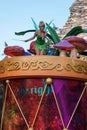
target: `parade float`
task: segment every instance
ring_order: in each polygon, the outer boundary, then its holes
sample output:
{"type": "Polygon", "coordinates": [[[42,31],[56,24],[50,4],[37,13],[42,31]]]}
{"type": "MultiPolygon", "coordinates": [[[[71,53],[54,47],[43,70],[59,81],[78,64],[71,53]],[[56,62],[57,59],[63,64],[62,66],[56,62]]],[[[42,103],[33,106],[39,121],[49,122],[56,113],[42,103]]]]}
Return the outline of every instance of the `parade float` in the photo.
{"type": "Polygon", "coordinates": [[[1,124],[1,130],[78,130],[76,129],[83,130],[87,130],[87,63],[86,56],[85,60],[75,57],[70,57],[70,52],[77,47],[82,57],[83,51],[86,55],[87,46],[87,42],[83,39],[74,39],[79,37],[77,37],[76,28],[80,28],[81,33],[83,31],[81,27],[76,27],[71,30],[75,30],[73,38],[73,32],[71,36],[71,31],[61,40],[55,34],[51,27],[47,24],[48,29],[50,33],[51,39],[53,42],[52,46],[54,46],[52,49],[48,47],[46,51],[46,55],[38,55],[40,56],[35,55],[34,44],[35,42],[31,43],[31,45],[27,53],[22,47],[16,46],[8,46],[4,49],[4,53],[10,57],[0,61],[0,82],[3,87],[3,94],[4,98],[2,111],[1,124]],[[64,51],[64,56],[59,54],[64,51]]]}

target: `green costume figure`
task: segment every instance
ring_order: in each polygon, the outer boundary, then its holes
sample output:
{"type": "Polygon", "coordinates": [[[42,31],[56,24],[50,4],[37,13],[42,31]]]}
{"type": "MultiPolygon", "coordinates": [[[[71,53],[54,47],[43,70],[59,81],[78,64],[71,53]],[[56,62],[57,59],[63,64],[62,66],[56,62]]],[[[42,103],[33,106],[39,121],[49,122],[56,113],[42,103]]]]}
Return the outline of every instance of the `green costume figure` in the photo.
{"type": "Polygon", "coordinates": [[[33,37],[32,37],[24,41],[27,42],[36,38],[37,37],[35,44],[35,47],[36,55],[44,55],[44,48],[45,50],[47,46],[45,40],[47,33],[44,31],[45,25],[43,21],[40,21],[39,26],[39,30],[34,33],[33,37]]]}
{"type": "Polygon", "coordinates": [[[38,50],[41,50],[46,49],[47,46],[44,39],[41,39],[43,38],[39,35],[37,35],[37,38],[35,46],[38,50]]]}

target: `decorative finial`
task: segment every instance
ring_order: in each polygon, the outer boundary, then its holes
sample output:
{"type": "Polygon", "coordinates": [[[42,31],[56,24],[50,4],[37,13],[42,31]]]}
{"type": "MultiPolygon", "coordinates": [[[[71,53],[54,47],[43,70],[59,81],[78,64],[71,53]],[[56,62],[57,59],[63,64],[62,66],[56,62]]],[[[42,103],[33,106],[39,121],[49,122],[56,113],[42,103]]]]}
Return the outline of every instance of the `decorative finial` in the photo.
{"type": "Polygon", "coordinates": [[[85,86],[87,87],[87,82],[85,82],[85,86]]]}
{"type": "Polygon", "coordinates": [[[9,83],[11,81],[7,80],[6,79],[6,83],[9,83]]]}
{"type": "Polygon", "coordinates": [[[31,128],[28,128],[28,130],[34,130],[33,127],[29,127],[31,128]]]}
{"type": "Polygon", "coordinates": [[[69,130],[66,128],[62,129],[65,130],[69,130]]]}
{"type": "Polygon", "coordinates": [[[46,81],[47,85],[51,85],[52,83],[52,78],[47,78],[46,81]]]}

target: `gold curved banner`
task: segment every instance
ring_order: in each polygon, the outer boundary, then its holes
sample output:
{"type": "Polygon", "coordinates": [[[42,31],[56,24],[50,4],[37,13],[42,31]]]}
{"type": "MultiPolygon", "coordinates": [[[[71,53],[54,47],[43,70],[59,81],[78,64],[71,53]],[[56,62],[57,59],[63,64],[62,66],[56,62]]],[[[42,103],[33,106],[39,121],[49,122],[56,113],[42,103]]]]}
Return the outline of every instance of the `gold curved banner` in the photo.
{"type": "Polygon", "coordinates": [[[77,59],[73,59],[69,57],[52,56],[22,56],[20,57],[16,57],[5,59],[1,61],[0,62],[0,79],[6,78],[17,78],[24,77],[22,78],[29,77],[49,77],[47,76],[51,77],[56,78],[54,77],[63,78],[74,78],[78,79],[87,80],[87,62],[77,59]]]}

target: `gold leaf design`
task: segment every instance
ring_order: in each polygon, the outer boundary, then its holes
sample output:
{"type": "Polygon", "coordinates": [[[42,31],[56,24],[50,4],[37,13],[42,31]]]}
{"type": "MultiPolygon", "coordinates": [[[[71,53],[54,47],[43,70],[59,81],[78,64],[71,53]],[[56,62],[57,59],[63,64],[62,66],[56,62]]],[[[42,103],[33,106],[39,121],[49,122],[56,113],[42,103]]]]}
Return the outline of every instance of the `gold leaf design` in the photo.
{"type": "Polygon", "coordinates": [[[18,62],[12,62],[8,61],[5,65],[5,68],[9,71],[14,71],[15,69],[15,71],[20,69],[20,62],[16,61],[18,62]]]}
{"type": "Polygon", "coordinates": [[[76,60],[72,60],[72,59],[67,62],[68,61],[64,62],[61,62],[64,60],[60,61],[62,60],[52,60],[52,63],[51,60],[47,59],[42,59],[44,58],[40,59],[31,58],[29,59],[28,57],[27,59],[19,60],[21,59],[11,60],[9,59],[4,62],[1,62],[0,65],[0,73],[2,74],[6,72],[4,71],[16,71],[20,70],[23,71],[32,70],[30,71],[36,70],[40,70],[38,69],[42,70],[46,70],[45,71],[49,70],[64,71],[62,70],[71,71],[71,70],[77,73],[83,73],[87,74],[87,66],[86,62],[79,62],[76,60]]]}
{"type": "Polygon", "coordinates": [[[0,67],[0,73],[4,73],[5,72],[5,68],[3,64],[1,64],[0,67]]]}
{"type": "Polygon", "coordinates": [[[0,73],[6,71],[4,70],[11,71],[16,71],[21,69],[22,70],[30,70],[28,69],[35,70],[39,69],[44,70],[50,70],[57,69],[55,70],[59,71],[63,70],[63,68],[62,64],[58,62],[54,62],[50,63],[46,60],[29,60],[31,61],[27,60],[29,61],[15,61],[13,62],[9,61],[4,64],[4,68],[3,66],[0,66],[1,70],[0,68],[0,73]]]}
{"type": "Polygon", "coordinates": [[[87,73],[87,66],[84,64],[83,64],[79,63],[81,64],[77,63],[72,64],[74,63],[70,63],[66,64],[65,70],[66,69],[68,71],[74,70],[75,72],[82,73],[87,73]]]}

